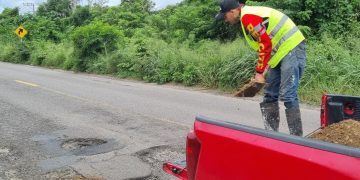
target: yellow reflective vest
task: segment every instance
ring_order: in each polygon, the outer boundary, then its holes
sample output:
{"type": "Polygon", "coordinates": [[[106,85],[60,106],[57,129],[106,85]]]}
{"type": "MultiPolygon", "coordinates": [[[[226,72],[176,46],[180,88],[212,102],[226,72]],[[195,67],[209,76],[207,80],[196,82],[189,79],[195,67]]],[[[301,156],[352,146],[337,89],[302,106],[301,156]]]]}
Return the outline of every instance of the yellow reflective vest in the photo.
{"type": "MultiPolygon", "coordinates": [[[[301,32],[295,24],[289,17],[277,10],[270,8],[266,7],[254,6],[244,6],[241,11],[241,20],[246,14],[256,15],[266,19],[263,23],[253,28],[257,30],[263,27],[268,23],[267,27],[266,32],[270,37],[272,44],[272,50],[271,57],[268,63],[271,68],[275,68],[284,57],[293,49],[300,43],[306,39],[301,32]]],[[[258,42],[253,39],[250,34],[246,32],[243,24],[241,23],[245,38],[250,46],[254,49],[258,51],[260,47],[258,42]]]]}

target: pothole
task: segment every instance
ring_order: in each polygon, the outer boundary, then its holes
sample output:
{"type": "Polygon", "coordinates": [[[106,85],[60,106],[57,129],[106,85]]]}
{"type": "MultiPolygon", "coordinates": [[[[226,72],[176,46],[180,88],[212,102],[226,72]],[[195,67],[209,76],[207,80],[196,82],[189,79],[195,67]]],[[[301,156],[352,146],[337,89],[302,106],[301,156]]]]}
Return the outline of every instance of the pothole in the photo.
{"type": "Polygon", "coordinates": [[[73,150],[83,149],[89,147],[101,145],[107,143],[107,141],[105,140],[93,138],[77,138],[73,139],[69,139],[64,141],[63,142],[61,145],[62,148],[68,150],[72,151],[73,150]]]}

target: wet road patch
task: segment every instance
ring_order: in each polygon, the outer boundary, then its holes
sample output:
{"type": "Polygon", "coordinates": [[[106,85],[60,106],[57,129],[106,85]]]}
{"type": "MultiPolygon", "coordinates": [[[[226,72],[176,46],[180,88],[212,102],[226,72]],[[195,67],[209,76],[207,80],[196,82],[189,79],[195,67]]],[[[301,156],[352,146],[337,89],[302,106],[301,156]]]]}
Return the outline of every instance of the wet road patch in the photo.
{"type": "Polygon", "coordinates": [[[75,150],[87,148],[94,146],[102,145],[103,144],[107,143],[107,141],[105,140],[93,138],[77,138],[73,139],[69,139],[64,141],[61,145],[62,148],[68,150],[72,151],[75,150]]]}

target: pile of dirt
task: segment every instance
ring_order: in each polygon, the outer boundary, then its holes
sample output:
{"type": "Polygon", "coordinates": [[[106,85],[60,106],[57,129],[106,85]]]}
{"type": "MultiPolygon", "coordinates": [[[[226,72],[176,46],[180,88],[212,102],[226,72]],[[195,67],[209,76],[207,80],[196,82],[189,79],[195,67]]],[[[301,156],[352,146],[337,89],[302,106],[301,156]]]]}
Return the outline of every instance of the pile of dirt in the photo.
{"type": "Polygon", "coordinates": [[[327,142],[344,145],[357,148],[360,148],[360,121],[350,120],[345,120],[338,123],[333,124],[328,127],[325,128],[320,131],[313,134],[308,137],[310,138],[320,140],[327,142]]]}

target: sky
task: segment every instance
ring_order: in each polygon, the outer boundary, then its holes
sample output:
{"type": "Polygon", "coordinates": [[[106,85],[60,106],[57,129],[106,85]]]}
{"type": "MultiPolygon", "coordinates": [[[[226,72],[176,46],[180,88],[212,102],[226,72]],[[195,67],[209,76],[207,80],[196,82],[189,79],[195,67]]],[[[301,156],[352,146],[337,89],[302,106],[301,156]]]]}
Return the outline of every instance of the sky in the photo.
{"type": "MultiPolygon", "coordinates": [[[[32,8],[23,6],[24,3],[34,3],[37,5],[38,5],[46,1],[47,0],[0,0],[0,12],[2,12],[4,8],[10,7],[8,8],[20,7],[20,11],[22,12],[26,12],[32,10],[30,9],[32,8]]],[[[156,5],[155,4],[155,9],[161,9],[167,6],[168,5],[172,5],[181,2],[181,0],[152,0],[156,5]]],[[[109,0],[108,6],[109,5],[115,5],[119,4],[121,0],[109,0]]],[[[81,0],[85,3],[87,1],[85,0],[81,0]]]]}

